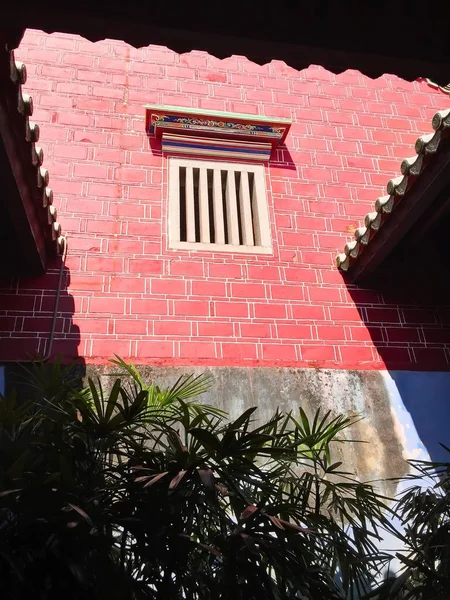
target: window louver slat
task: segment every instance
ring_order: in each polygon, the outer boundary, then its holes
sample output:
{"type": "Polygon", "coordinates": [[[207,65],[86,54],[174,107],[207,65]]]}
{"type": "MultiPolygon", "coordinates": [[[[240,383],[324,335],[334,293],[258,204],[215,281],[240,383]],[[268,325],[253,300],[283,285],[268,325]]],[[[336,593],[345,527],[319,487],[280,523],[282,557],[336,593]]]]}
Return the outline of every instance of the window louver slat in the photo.
{"type": "Polygon", "coordinates": [[[199,191],[200,235],[200,242],[205,243],[210,243],[210,231],[209,208],[208,185],[208,176],[207,169],[199,169],[199,191]]]}
{"type": "Polygon", "coordinates": [[[242,172],[240,178],[239,200],[241,217],[242,231],[242,243],[245,245],[252,246],[254,245],[253,226],[251,205],[250,198],[249,178],[247,172],[242,172]]]}
{"type": "Polygon", "coordinates": [[[213,171],[213,201],[214,217],[215,239],[216,244],[225,244],[224,214],[223,213],[222,185],[221,180],[221,172],[217,167],[213,171]]]}
{"type": "Polygon", "coordinates": [[[229,242],[233,245],[240,245],[239,227],[237,205],[237,198],[234,171],[228,171],[226,175],[226,185],[225,190],[226,200],[227,226],[229,242]]]}
{"type": "Polygon", "coordinates": [[[194,187],[193,167],[188,166],[186,169],[186,189],[185,193],[186,203],[186,222],[187,242],[196,242],[195,221],[194,187]]]}
{"type": "Polygon", "coordinates": [[[262,210],[262,204],[265,193],[264,181],[257,177],[254,177],[253,194],[252,205],[253,203],[254,228],[256,243],[264,247],[271,244],[270,227],[269,219],[267,210],[262,210]]]}

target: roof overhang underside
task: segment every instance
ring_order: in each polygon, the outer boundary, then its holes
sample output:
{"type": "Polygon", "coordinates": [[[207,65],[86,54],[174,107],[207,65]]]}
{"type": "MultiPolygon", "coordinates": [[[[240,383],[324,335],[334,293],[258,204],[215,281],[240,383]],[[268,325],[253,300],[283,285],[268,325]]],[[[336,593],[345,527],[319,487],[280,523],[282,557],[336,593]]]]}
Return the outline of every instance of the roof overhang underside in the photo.
{"type": "Polygon", "coordinates": [[[60,234],[60,227],[56,220],[57,214],[52,204],[53,195],[48,185],[48,172],[42,165],[44,152],[36,145],[40,135],[38,126],[30,121],[33,111],[32,98],[21,89],[26,82],[26,69],[22,62],[15,61],[14,52],[9,49],[17,40],[0,36],[0,275],[35,274],[45,271],[48,258],[63,247],[64,239],[60,234]]]}
{"type": "Polygon", "coordinates": [[[151,44],[167,46],[180,54],[194,50],[203,50],[219,58],[241,54],[261,65],[275,59],[282,60],[295,69],[307,68],[311,64],[321,65],[334,73],[356,69],[373,78],[389,72],[408,80],[427,77],[442,85],[447,84],[450,64],[450,47],[448,43],[448,23],[450,19],[450,3],[439,9],[432,3],[396,3],[386,0],[381,0],[375,4],[345,0],[341,2],[326,2],[319,0],[293,3],[286,1],[257,4],[252,0],[234,0],[218,5],[207,0],[157,3],[139,0],[118,1],[114,0],[79,1],[75,3],[38,3],[25,0],[20,3],[8,3],[6,21],[11,29],[37,28],[49,32],[65,32],[78,34],[92,41],[107,39],[122,40],[137,48],[151,44]]]}
{"type": "Polygon", "coordinates": [[[450,246],[448,242],[448,233],[450,225],[450,144],[448,139],[439,154],[411,191],[407,193],[364,252],[355,261],[346,276],[348,281],[373,287],[415,289],[422,287],[427,293],[438,284],[441,291],[443,283],[447,289],[449,285],[447,274],[450,257],[450,246]]]}
{"type": "Polygon", "coordinates": [[[439,302],[450,301],[450,281],[448,277],[448,266],[450,262],[450,246],[448,240],[448,232],[450,228],[450,143],[447,139],[439,154],[411,191],[402,200],[363,253],[354,262],[351,268],[343,274],[347,283],[355,283],[359,286],[386,291],[393,295],[400,295],[409,302],[413,301],[439,302]]]}

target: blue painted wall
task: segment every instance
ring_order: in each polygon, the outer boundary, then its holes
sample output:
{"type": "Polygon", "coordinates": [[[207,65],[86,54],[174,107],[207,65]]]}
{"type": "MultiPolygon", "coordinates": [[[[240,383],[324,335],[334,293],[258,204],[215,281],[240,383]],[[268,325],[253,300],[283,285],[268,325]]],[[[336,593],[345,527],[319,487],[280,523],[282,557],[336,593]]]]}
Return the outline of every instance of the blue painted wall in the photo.
{"type": "Polygon", "coordinates": [[[428,459],[428,455],[434,461],[450,461],[450,455],[440,446],[439,441],[450,447],[450,372],[426,372],[392,371],[385,374],[385,379],[392,406],[403,428],[406,444],[406,449],[411,458],[428,459]]]}

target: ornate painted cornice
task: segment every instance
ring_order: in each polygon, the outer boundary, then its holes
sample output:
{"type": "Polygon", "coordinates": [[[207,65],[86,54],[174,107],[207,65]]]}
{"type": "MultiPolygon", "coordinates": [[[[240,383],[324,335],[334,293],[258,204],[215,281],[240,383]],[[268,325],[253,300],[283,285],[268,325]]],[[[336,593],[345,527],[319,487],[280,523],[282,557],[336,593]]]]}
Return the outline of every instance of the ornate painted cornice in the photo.
{"type": "MultiPolygon", "coordinates": [[[[168,135],[184,136],[187,140],[188,136],[197,136],[197,139],[217,139],[235,142],[230,148],[237,152],[239,142],[251,142],[258,143],[259,147],[255,146],[254,151],[263,150],[261,144],[265,144],[272,151],[284,142],[291,125],[290,121],[283,119],[276,120],[265,117],[233,113],[185,108],[154,106],[148,105],[146,109],[146,129],[149,135],[163,140],[163,145],[167,146],[168,135]]],[[[198,146],[205,148],[206,142],[197,142],[198,146]]],[[[241,146],[249,151],[252,146],[241,146]]]]}

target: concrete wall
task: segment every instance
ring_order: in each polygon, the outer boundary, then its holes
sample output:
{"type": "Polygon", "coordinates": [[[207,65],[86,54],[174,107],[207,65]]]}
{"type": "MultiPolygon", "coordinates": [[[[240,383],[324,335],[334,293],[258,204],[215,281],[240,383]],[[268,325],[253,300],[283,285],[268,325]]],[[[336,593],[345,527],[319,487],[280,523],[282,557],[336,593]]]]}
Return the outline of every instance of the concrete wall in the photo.
{"type": "MultiPolygon", "coordinates": [[[[362,440],[337,447],[336,460],[342,460],[346,468],[364,480],[378,481],[402,476],[408,471],[407,458],[443,460],[447,457],[438,442],[450,445],[450,405],[447,391],[450,385],[450,373],[414,372],[362,371],[280,368],[198,367],[189,368],[163,367],[141,367],[140,371],[147,381],[153,381],[161,387],[171,386],[181,375],[207,373],[212,376],[212,389],[201,397],[202,401],[226,410],[233,419],[249,407],[258,406],[258,419],[267,420],[272,416],[277,407],[284,411],[297,413],[300,405],[311,417],[319,407],[323,413],[330,410],[332,414],[359,415],[364,418],[347,432],[347,440],[362,440]]],[[[103,376],[116,370],[114,368],[90,365],[87,370],[88,375],[101,377],[106,388],[112,384],[112,378],[103,376]]],[[[386,494],[396,493],[395,483],[378,483],[386,494]]]]}

